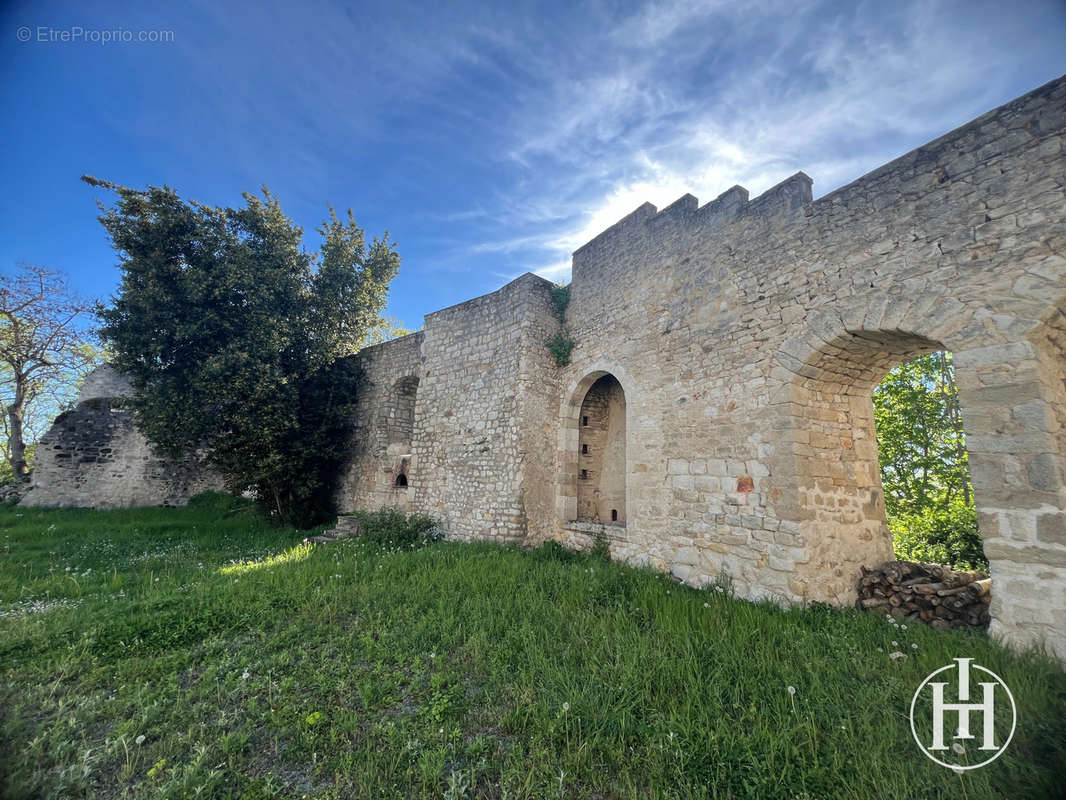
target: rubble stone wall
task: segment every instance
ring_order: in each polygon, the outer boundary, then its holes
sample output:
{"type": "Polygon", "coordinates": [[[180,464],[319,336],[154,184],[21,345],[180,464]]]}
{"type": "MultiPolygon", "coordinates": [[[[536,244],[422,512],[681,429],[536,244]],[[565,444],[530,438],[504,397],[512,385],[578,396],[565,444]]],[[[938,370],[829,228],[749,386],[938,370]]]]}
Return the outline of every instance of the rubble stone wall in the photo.
{"type": "Polygon", "coordinates": [[[86,377],[76,407],[58,417],[37,446],[31,486],[19,504],[31,506],[115,508],[135,506],[184,505],[194,495],[204,491],[224,489],[221,479],[194,457],[175,459],[160,455],[137,430],[133,414],[123,401],[132,391],[128,381],[105,364],[86,377]]]}

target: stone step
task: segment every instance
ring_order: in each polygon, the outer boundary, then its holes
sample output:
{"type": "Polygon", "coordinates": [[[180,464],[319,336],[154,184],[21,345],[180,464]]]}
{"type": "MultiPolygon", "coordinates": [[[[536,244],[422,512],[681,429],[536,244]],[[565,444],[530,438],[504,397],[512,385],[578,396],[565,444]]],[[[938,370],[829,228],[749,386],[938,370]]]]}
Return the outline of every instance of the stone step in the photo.
{"type": "Polygon", "coordinates": [[[340,539],[356,537],[361,534],[361,523],[358,517],[354,515],[340,515],[334,527],[317,536],[307,537],[302,542],[306,544],[325,544],[340,539]]]}

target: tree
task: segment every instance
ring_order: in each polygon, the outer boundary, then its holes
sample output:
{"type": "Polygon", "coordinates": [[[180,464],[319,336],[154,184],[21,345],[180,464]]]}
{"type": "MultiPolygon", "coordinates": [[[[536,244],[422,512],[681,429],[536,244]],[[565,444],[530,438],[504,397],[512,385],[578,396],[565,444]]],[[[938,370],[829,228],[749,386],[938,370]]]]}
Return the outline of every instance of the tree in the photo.
{"type": "Polygon", "coordinates": [[[972,494],[958,395],[950,353],[938,352],[920,357],[893,369],[876,388],[873,396],[883,484],[888,512],[894,514],[902,511],[919,512],[936,506],[947,507],[957,499],[968,505],[972,494]]]}
{"type": "Polygon", "coordinates": [[[386,236],[369,244],[349,211],[345,222],[332,211],[319,231],[324,240],[317,254],[302,249],[302,229],[284,214],[277,199],[264,188],[261,198],[247,193],[243,208],[217,208],[183,200],[169,187],[150,187],[141,191],[86,177],[86,183],[113,191],[118,200],[99,217],[120,256],[122,283],[111,307],[101,310],[102,335],[113,351],[115,367],[130,377],[134,388],[133,406],[140,430],[156,445],[172,453],[202,452],[234,492],[251,490],[281,518],[302,526],[318,523],[331,513],[335,483],[347,451],[357,376],[353,360],[341,358],[378,323],[399,258],[386,236]]]}
{"type": "Polygon", "coordinates": [[[981,547],[958,396],[951,354],[943,351],[923,356],[892,369],[875,390],[873,396],[882,477],[888,520],[900,556],[919,560],[937,558],[958,567],[977,568],[987,566],[981,547]]]}
{"type": "Polygon", "coordinates": [[[406,328],[403,322],[390,315],[382,317],[379,323],[368,331],[363,340],[353,343],[351,350],[352,354],[363,347],[378,344],[408,335],[416,331],[406,328]]]}
{"type": "Polygon", "coordinates": [[[79,379],[100,360],[99,352],[92,342],[88,324],[91,320],[93,304],[71,291],[61,272],[23,263],[13,274],[0,276],[0,385],[2,392],[3,455],[15,479],[25,481],[29,473],[27,450],[54,414],[72,402],[79,379]]]}

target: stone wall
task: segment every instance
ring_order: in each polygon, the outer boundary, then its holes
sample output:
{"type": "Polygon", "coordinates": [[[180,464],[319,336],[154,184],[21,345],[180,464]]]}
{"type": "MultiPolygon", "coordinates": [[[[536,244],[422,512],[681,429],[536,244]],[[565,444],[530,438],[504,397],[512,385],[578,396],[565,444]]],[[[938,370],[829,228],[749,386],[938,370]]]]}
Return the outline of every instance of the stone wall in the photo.
{"type": "MultiPolygon", "coordinates": [[[[1066,315],[1066,79],[1056,80],[812,202],[812,179],[800,172],[754,199],[738,186],[703,206],[689,194],[661,211],[647,203],[576,251],[566,324],[576,342],[569,366],[558,367],[544,344],[558,328],[548,282],[527,273],[494,293],[427,315],[424,332],[364,350],[356,357],[364,369],[352,456],[340,490],[341,509],[393,507],[434,515],[449,537],[537,543],[551,538],[582,547],[603,536],[615,557],[652,565],[697,586],[727,574],[744,597],[852,603],[859,565],[875,565],[891,558],[871,401],[872,388],[891,367],[940,348],[953,351],[980,525],[994,581],[991,631],[1017,643],[1045,640],[1066,658],[1066,315]],[[603,436],[582,431],[582,418],[607,418],[603,436]]],[[[109,452],[140,453],[135,438],[109,452]]],[[[99,499],[84,489],[81,501],[99,506],[99,499]]]]}
{"type": "Polygon", "coordinates": [[[58,417],[37,446],[31,486],[19,505],[39,506],[113,508],[135,506],[184,505],[194,495],[204,491],[223,489],[222,481],[195,458],[172,459],[159,455],[136,429],[133,415],[123,400],[132,393],[128,381],[105,364],[86,377],[76,407],[58,417]]]}
{"type": "Polygon", "coordinates": [[[413,493],[410,483],[415,418],[422,365],[421,352],[424,334],[420,332],[363,349],[355,358],[362,371],[358,389],[356,418],[351,457],[340,486],[339,508],[346,512],[357,509],[376,510],[388,507],[408,511],[413,493]]]}
{"type": "Polygon", "coordinates": [[[495,292],[426,316],[423,349],[424,366],[417,405],[411,484],[414,491],[414,508],[439,518],[447,535],[456,538],[493,538],[503,541],[519,541],[527,538],[529,519],[537,519],[545,526],[550,523],[553,500],[551,423],[555,384],[553,363],[544,343],[557,323],[551,309],[551,283],[528,273],[495,292]]]}
{"type": "MultiPolygon", "coordinates": [[[[726,571],[744,596],[851,603],[858,566],[890,558],[870,397],[871,389],[889,368],[940,347],[954,352],[981,529],[995,584],[992,630],[1019,642],[1045,638],[1066,656],[1066,571],[1063,311],[1066,279],[1066,80],[1057,80],[811,203],[810,179],[800,173],[752,201],[737,187],[702,208],[690,195],[660,212],[647,204],[576,252],[568,324],[578,344],[562,380],[579,396],[589,377],[608,372],[620,380],[627,400],[627,526],[610,540],[616,556],[652,564],[698,585],[726,571]]],[[[560,470],[559,531],[564,540],[585,544],[587,533],[566,524],[565,501],[571,476],[560,470]]],[[[572,448],[567,409],[582,398],[566,397],[561,411],[558,461],[565,466],[572,448]]]]}

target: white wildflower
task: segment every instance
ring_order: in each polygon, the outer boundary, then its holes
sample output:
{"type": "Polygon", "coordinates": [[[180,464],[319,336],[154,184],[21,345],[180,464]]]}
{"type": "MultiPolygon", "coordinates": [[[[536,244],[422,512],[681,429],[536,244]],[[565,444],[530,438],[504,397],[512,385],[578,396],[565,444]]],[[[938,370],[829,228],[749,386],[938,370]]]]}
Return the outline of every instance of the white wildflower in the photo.
{"type": "Polygon", "coordinates": [[[895,651],[889,654],[889,658],[893,660],[907,660],[907,655],[899,651],[895,651]]]}
{"type": "Polygon", "coordinates": [[[562,709],[564,712],[568,712],[570,708],[570,706],[569,702],[564,702],[562,705],[562,709]]]}
{"type": "Polygon", "coordinates": [[[146,736],[142,734],[143,735],[138,735],[135,740],[136,745],[142,745],[146,739],[146,736]]]}
{"type": "Polygon", "coordinates": [[[961,755],[965,753],[965,749],[963,745],[957,742],[952,744],[951,749],[957,754],[961,755]]]}
{"type": "Polygon", "coordinates": [[[791,695],[795,695],[796,693],[796,689],[794,686],[790,685],[787,688],[788,693],[791,695]]]}

